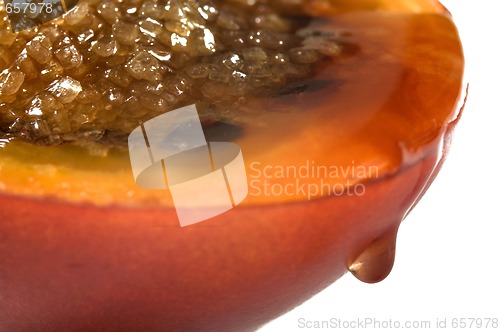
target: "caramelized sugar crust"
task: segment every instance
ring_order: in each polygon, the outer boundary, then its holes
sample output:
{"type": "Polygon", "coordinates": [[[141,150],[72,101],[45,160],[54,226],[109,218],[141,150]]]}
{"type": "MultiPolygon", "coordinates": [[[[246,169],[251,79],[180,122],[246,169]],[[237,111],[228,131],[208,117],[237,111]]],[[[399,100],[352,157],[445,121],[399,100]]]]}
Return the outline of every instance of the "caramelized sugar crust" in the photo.
{"type": "Polygon", "coordinates": [[[9,30],[7,20],[0,23],[0,134],[5,138],[19,138],[26,141],[49,145],[72,142],[82,145],[100,142],[117,146],[139,124],[155,116],[185,105],[196,103],[205,123],[220,121],[235,123],[236,109],[250,97],[274,95],[291,82],[299,81],[311,75],[313,68],[323,59],[338,55],[341,50],[333,35],[317,35],[301,29],[310,19],[284,13],[295,7],[285,2],[247,1],[120,0],[82,0],[78,6],[62,18],[39,27],[16,34],[9,30]]]}

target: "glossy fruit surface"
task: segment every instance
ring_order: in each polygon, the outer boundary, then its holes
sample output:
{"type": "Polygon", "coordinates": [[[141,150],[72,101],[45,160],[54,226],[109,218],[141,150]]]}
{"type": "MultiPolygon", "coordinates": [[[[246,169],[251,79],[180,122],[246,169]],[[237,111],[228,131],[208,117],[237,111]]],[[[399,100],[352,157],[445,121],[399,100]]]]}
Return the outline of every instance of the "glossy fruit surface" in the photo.
{"type": "Polygon", "coordinates": [[[224,126],[211,132],[239,145],[244,155],[250,187],[247,199],[238,207],[213,219],[184,228],[179,227],[175,210],[166,192],[142,190],[136,187],[130,170],[127,153],[113,150],[105,156],[91,156],[85,149],[72,146],[36,146],[14,140],[5,143],[0,156],[0,330],[14,331],[251,331],[304,301],[344,274],[348,267],[362,280],[373,282],[383,279],[392,267],[394,238],[399,224],[436,175],[446,154],[462,101],[463,56],[458,34],[447,13],[433,1],[360,2],[353,6],[344,1],[310,1],[305,10],[316,17],[310,24],[310,31],[337,35],[346,52],[325,65],[301,85],[276,96],[252,98],[238,108],[241,115],[251,113],[253,121],[244,123],[236,136],[224,126]],[[339,176],[303,176],[299,185],[292,179],[276,175],[280,167],[299,168],[313,163],[318,166],[339,167],[375,167],[376,171],[353,176],[348,172],[339,176]],[[321,184],[320,180],[345,190],[343,195],[303,192],[296,187],[321,184]],[[294,193],[265,194],[265,183],[277,189],[294,183],[294,193]],[[363,194],[347,195],[348,182],[362,185],[363,194]],[[317,82],[328,82],[318,88],[317,82]]]}

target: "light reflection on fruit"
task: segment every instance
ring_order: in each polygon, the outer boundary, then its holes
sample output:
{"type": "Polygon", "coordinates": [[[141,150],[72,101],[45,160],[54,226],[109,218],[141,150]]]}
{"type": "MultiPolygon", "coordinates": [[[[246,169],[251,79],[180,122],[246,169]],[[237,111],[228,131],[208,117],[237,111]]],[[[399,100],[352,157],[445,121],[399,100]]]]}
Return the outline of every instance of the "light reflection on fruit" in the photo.
{"type": "MultiPolygon", "coordinates": [[[[14,140],[3,147],[0,158],[1,205],[0,212],[0,327],[9,331],[177,331],[181,330],[226,331],[252,330],[299,304],[321,290],[350,269],[362,281],[375,282],[385,278],[392,266],[396,232],[400,222],[436,174],[449,146],[449,140],[463,101],[463,58],[459,38],[447,14],[430,14],[442,9],[432,1],[415,1],[425,13],[413,14],[403,13],[409,2],[379,2],[397,13],[388,15],[355,11],[344,15],[345,3],[341,7],[320,9],[334,15],[332,19],[313,22],[316,31],[344,33],[340,39],[347,51],[305,80],[308,85],[274,97],[256,97],[237,107],[234,123],[244,129],[230,138],[241,147],[248,170],[254,161],[266,165],[300,166],[313,159],[317,165],[362,165],[378,167],[377,178],[360,179],[366,189],[363,196],[317,197],[309,201],[300,195],[249,196],[244,204],[217,218],[186,228],[180,228],[166,193],[137,189],[131,176],[126,152],[112,149],[101,155],[88,155],[88,145],[78,149],[70,145],[36,146],[14,140]],[[310,82],[330,81],[316,90],[310,82]]],[[[214,127],[207,123],[206,131],[215,128],[214,136],[227,134],[227,126],[214,127]]],[[[331,184],[345,183],[345,178],[328,178],[331,184]]],[[[318,14],[317,0],[309,9],[318,14]]],[[[282,185],[287,179],[268,179],[282,185]]],[[[361,1],[359,7],[374,4],[361,1]]]]}

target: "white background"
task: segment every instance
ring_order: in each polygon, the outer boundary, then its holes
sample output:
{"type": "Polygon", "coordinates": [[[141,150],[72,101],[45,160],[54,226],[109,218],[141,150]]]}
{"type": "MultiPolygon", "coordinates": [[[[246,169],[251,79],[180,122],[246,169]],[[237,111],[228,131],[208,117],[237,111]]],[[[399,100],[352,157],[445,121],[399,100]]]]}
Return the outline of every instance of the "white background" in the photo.
{"type": "Polygon", "coordinates": [[[447,319],[447,328],[436,331],[500,331],[500,327],[496,329],[475,328],[455,329],[451,327],[453,318],[500,318],[500,275],[499,266],[500,245],[499,186],[500,160],[499,156],[500,118],[500,0],[448,0],[443,2],[453,13],[464,43],[467,63],[467,79],[470,83],[469,100],[461,122],[457,128],[453,145],[448,159],[440,174],[422,201],[402,225],[399,232],[396,262],[391,275],[383,282],[373,285],[363,284],[350,275],[346,275],[331,286],[298,308],[262,328],[259,332],[296,331],[375,331],[380,329],[311,329],[299,328],[298,322],[299,318],[324,321],[333,318],[348,320],[367,317],[380,320],[407,321],[431,321],[434,332],[436,319],[447,319]]]}

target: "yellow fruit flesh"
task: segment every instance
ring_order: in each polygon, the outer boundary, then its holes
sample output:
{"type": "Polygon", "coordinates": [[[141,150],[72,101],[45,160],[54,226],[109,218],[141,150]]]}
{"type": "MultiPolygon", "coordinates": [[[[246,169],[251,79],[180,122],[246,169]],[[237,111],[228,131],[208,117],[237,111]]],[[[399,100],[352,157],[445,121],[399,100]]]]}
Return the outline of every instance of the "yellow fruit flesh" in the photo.
{"type": "MultiPolygon", "coordinates": [[[[373,170],[353,177],[349,174],[328,175],[322,179],[326,184],[345,186],[384,178],[422,158],[433,149],[446,124],[453,120],[456,114],[448,114],[454,107],[461,92],[463,59],[458,35],[453,24],[441,14],[386,14],[355,12],[339,15],[327,22],[313,21],[313,29],[346,35],[340,40],[353,50],[328,63],[309,80],[330,81],[329,85],[320,90],[278,98],[251,98],[237,110],[244,116],[251,115],[253,122],[244,124],[244,135],[234,141],[242,150],[251,187],[244,204],[269,204],[286,201],[303,200],[307,198],[301,191],[291,195],[260,195],[263,183],[287,185],[293,179],[268,176],[281,166],[298,169],[302,166],[314,164],[319,167],[335,167],[340,170],[358,166],[373,170]]],[[[88,202],[100,205],[114,204],[171,206],[170,197],[163,191],[144,190],[137,187],[132,176],[127,152],[115,151],[104,157],[88,155],[87,151],[70,145],[49,147],[9,141],[0,152],[0,185],[4,192],[29,196],[50,197],[76,202],[88,202]]],[[[318,185],[321,179],[308,177],[301,179],[301,183],[318,185]]]]}

